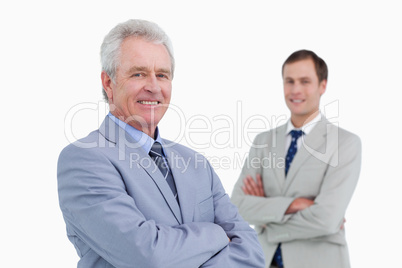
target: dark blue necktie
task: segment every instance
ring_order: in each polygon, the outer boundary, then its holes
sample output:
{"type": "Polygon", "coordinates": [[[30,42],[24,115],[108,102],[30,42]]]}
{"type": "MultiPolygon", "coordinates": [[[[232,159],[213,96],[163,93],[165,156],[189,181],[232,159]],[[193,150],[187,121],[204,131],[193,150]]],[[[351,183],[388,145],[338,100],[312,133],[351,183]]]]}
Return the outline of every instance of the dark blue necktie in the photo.
{"type": "Polygon", "coordinates": [[[286,157],[285,166],[285,176],[287,175],[290,165],[297,151],[297,141],[299,138],[304,133],[300,130],[292,130],[290,133],[292,137],[291,143],[288,150],[286,157]]]}
{"type": "MultiPolygon", "coordinates": [[[[303,132],[300,130],[292,130],[290,133],[292,137],[291,143],[288,150],[286,157],[285,166],[285,176],[287,175],[290,165],[297,151],[297,140],[302,136],[303,132]]],[[[281,244],[279,244],[273,258],[274,262],[279,268],[283,268],[283,261],[281,251],[281,244]]]]}
{"type": "Polygon", "coordinates": [[[162,150],[162,146],[159,142],[155,142],[152,147],[149,153],[150,156],[155,162],[171,189],[176,200],[177,200],[177,192],[175,184],[172,173],[167,162],[167,160],[164,156],[162,150]]]}

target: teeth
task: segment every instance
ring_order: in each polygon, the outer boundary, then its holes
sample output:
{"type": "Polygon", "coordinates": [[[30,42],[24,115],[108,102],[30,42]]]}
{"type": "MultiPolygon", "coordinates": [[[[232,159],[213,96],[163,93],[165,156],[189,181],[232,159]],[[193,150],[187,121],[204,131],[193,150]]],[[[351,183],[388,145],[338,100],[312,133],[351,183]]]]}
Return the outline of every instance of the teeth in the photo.
{"type": "Polygon", "coordinates": [[[157,105],[158,103],[158,101],[139,101],[139,103],[149,105],[157,105]]]}
{"type": "Polygon", "coordinates": [[[293,102],[297,103],[301,103],[303,101],[301,100],[293,100],[293,102]]]}

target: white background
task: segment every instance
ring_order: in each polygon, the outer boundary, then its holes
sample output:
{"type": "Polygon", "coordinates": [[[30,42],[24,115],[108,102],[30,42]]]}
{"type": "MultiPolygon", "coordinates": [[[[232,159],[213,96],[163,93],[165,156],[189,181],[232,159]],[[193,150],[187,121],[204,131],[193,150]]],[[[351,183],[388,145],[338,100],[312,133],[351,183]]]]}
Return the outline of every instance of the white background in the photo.
{"type": "MultiPolygon", "coordinates": [[[[58,155],[62,148],[76,138],[82,137],[99,125],[104,113],[104,105],[98,105],[102,98],[100,80],[99,48],[103,38],[113,26],[130,18],[140,18],[156,22],[168,33],[173,42],[177,67],[174,81],[172,102],[186,117],[182,121],[175,113],[169,112],[161,123],[161,131],[164,138],[178,139],[180,131],[203,126],[192,119],[204,116],[211,122],[211,132],[195,134],[188,140],[184,135],[179,141],[197,149],[195,142],[210,141],[212,132],[228,126],[219,116],[229,116],[233,121],[233,142],[225,148],[214,146],[198,149],[208,157],[217,160],[238,155],[242,158],[249,148],[248,140],[252,140],[256,133],[271,127],[256,121],[247,128],[258,128],[247,136],[241,133],[248,118],[259,115],[274,123],[274,118],[289,115],[282,96],[280,65],[292,51],[304,48],[313,50],[326,61],[329,67],[328,89],[322,100],[322,106],[336,103],[335,120],[340,126],[358,134],[363,141],[363,165],[359,183],[346,215],[346,228],[353,267],[400,267],[401,216],[398,207],[401,175],[398,139],[402,130],[399,124],[400,106],[402,45],[401,36],[402,20],[398,1],[204,1],[69,1],[3,1],[0,5],[1,48],[0,53],[2,113],[1,138],[1,183],[0,187],[2,263],[9,267],[75,267],[78,258],[65,233],[65,226],[58,205],[56,174],[56,166],[58,155]],[[69,127],[65,129],[65,118],[69,127]]],[[[215,167],[226,189],[230,194],[241,168],[233,162],[228,167],[222,164],[215,167]]],[[[231,138],[227,132],[218,137],[226,140],[231,138]]]]}

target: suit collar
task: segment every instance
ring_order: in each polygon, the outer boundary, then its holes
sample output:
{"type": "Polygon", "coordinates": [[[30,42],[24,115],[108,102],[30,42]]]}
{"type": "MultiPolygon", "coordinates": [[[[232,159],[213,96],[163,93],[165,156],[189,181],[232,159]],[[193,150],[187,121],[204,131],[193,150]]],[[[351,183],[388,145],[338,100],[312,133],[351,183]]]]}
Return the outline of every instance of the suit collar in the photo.
{"type": "Polygon", "coordinates": [[[318,152],[324,150],[321,148],[325,145],[327,133],[327,126],[331,123],[322,115],[321,121],[317,122],[315,126],[307,136],[302,136],[301,138],[302,140],[301,145],[296,154],[290,166],[285,182],[285,190],[288,188],[297,174],[298,171],[306,160],[310,157],[314,157],[313,152],[318,152]]]}
{"type": "MultiPolygon", "coordinates": [[[[130,166],[138,165],[136,166],[143,168],[153,181],[158,188],[178,222],[180,225],[182,222],[182,218],[179,206],[169,186],[155,163],[145,150],[142,148],[141,143],[137,141],[122,128],[115,123],[111,118],[107,116],[101,125],[99,129],[100,134],[108,141],[118,148],[119,154],[119,159],[126,161],[130,161],[130,166]],[[131,158],[132,154],[136,154],[136,158],[131,158]]],[[[176,181],[175,173],[172,174],[176,181]]]]}
{"type": "Polygon", "coordinates": [[[113,114],[109,113],[106,118],[110,119],[121,128],[131,136],[138,144],[140,146],[144,149],[144,151],[149,153],[150,150],[155,141],[162,143],[162,140],[159,134],[159,130],[157,126],[155,132],[155,136],[156,138],[148,136],[148,135],[123,121],[113,115],[113,114]]]}

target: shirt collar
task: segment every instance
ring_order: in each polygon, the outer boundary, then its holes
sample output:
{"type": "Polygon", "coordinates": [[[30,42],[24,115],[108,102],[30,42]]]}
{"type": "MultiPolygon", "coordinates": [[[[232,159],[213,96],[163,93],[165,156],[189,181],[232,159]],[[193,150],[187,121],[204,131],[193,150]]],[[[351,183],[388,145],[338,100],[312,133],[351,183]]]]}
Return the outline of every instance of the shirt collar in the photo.
{"type": "Polygon", "coordinates": [[[312,120],[305,125],[300,128],[295,128],[290,119],[288,121],[287,126],[287,130],[286,132],[288,136],[292,130],[302,130],[304,134],[304,135],[308,135],[316,125],[320,120],[321,122],[321,117],[322,117],[321,113],[318,113],[316,117],[312,118],[314,119],[312,120]]]}
{"type": "MultiPolygon", "coordinates": [[[[147,154],[150,150],[155,141],[157,141],[162,144],[162,151],[163,149],[163,142],[161,137],[160,136],[158,127],[156,127],[155,133],[156,139],[154,139],[143,132],[126,123],[119,119],[109,112],[108,117],[112,120],[120,127],[126,131],[139,145],[147,154]]],[[[165,153],[164,150],[163,153],[165,153]]]]}

